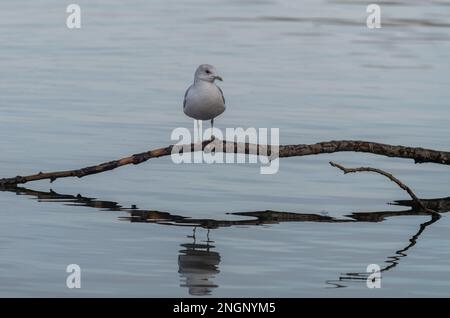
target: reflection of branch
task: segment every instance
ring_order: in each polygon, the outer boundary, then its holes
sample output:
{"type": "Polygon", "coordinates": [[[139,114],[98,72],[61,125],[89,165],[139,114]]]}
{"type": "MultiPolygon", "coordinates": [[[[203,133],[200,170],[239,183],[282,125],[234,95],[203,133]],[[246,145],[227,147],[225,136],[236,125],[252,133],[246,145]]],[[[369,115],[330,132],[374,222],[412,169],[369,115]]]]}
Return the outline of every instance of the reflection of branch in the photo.
{"type": "MultiPolygon", "coordinates": [[[[34,197],[41,202],[60,202],[66,205],[71,205],[89,207],[101,210],[127,212],[129,216],[120,218],[132,222],[156,223],[163,225],[188,226],[195,227],[199,226],[208,229],[212,228],[247,225],[275,224],[283,222],[311,222],[344,223],[382,222],[387,218],[399,216],[407,216],[430,215],[422,209],[418,210],[416,202],[411,200],[394,201],[397,205],[410,207],[410,210],[398,211],[364,212],[354,212],[341,219],[323,215],[306,213],[280,212],[268,210],[262,211],[227,213],[231,215],[248,217],[247,219],[241,220],[194,219],[189,217],[153,210],[138,209],[137,207],[126,208],[113,201],[103,201],[79,195],[60,194],[53,191],[46,192],[33,190],[21,187],[11,187],[0,191],[14,192],[18,195],[28,195],[34,197]]],[[[386,262],[391,263],[380,271],[386,271],[396,266],[400,258],[406,256],[406,251],[415,245],[425,228],[438,220],[440,216],[435,211],[431,216],[431,220],[420,225],[419,231],[409,239],[409,244],[404,248],[395,252],[397,256],[389,256],[386,262]]],[[[439,212],[450,212],[450,197],[434,199],[420,200],[427,209],[433,209],[439,212]]],[[[348,273],[340,277],[338,281],[327,281],[327,284],[343,287],[342,282],[352,280],[365,280],[367,273],[348,273]]]]}
{"type": "Polygon", "coordinates": [[[236,153],[270,155],[277,153],[279,158],[288,157],[314,155],[318,154],[340,152],[363,152],[392,157],[412,159],[417,163],[422,163],[427,162],[448,165],[450,165],[450,152],[440,151],[429,149],[400,146],[396,146],[372,142],[346,140],[322,142],[308,145],[304,144],[277,146],[272,146],[258,145],[247,143],[238,143],[216,139],[205,141],[201,144],[171,145],[167,147],[156,149],[100,164],[79,169],[45,173],[41,172],[33,175],[0,179],[0,187],[3,187],[26,183],[32,181],[48,179],[52,182],[58,178],[73,177],[82,177],[107,171],[123,166],[131,164],[139,164],[153,158],[168,156],[174,153],[201,151],[212,142],[216,152],[236,153]]]}
{"type": "MultiPolygon", "coordinates": [[[[385,262],[390,264],[380,269],[380,272],[384,272],[392,269],[399,264],[400,259],[407,256],[406,252],[417,243],[417,241],[426,228],[437,221],[438,221],[439,217],[433,213],[430,220],[419,225],[419,229],[409,240],[409,244],[405,247],[399,250],[395,251],[395,255],[391,256],[388,256],[385,262]]],[[[334,285],[334,288],[347,287],[341,283],[355,281],[366,282],[368,278],[371,273],[363,272],[348,272],[341,275],[338,280],[329,280],[325,283],[329,285],[334,285]]]]}
{"type": "MultiPolygon", "coordinates": [[[[428,208],[435,211],[450,211],[450,197],[444,197],[446,198],[434,199],[421,199],[421,202],[428,208]]],[[[390,204],[404,206],[407,206],[414,207],[414,202],[413,202],[409,200],[397,200],[390,204]]]]}
{"type": "Polygon", "coordinates": [[[365,172],[372,172],[380,174],[386,177],[398,185],[402,189],[406,191],[417,205],[419,207],[423,210],[432,214],[438,214],[434,211],[426,207],[418,197],[414,193],[408,186],[403,183],[398,179],[391,174],[380,169],[370,167],[348,168],[343,167],[343,166],[333,162],[330,162],[330,165],[337,168],[341,170],[346,174],[348,173],[365,172]]]}
{"type": "MultiPolygon", "coordinates": [[[[109,211],[120,211],[128,213],[128,216],[119,218],[133,222],[157,223],[164,225],[176,225],[209,228],[249,225],[276,224],[284,222],[320,222],[329,223],[368,222],[382,222],[387,218],[399,216],[411,216],[426,215],[429,213],[416,209],[413,201],[408,200],[396,201],[396,205],[407,206],[412,209],[401,211],[361,212],[354,212],[345,216],[347,218],[336,218],[320,214],[287,212],[267,210],[261,211],[226,213],[235,216],[248,217],[245,219],[231,220],[209,219],[198,219],[162,211],[144,209],[140,209],[133,205],[128,208],[122,206],[116,202],[100,200],[93,198],[80,195],[61,194],[51,190],[47,192],[43,191],[38,191],[21,187],[11,187],[13,188],[0,189],[2,191],[12,192],[18,195],[26,195],[31,196],[42,202],[60,202],[66,205],[70,205],[86,207],[109,211]]],[[[442,212],[450,211],[450,197],[444,198],[421,200],[426,206],[435,207],[437,211],[442,212]]]]}
{"type": "Polygon", "coordinates": [[[421,224],[420,225],[418,232],[413,235],[409,241],[411,243],[404,248],[396,251],[397,256],[393,256],[389,257],[391,259],[385,262],[389,263],[391,264],[385,267],[386,268],[381,269],[381,272],[389,270],[398,265],[398,262],[401,257],[405,257],[408,254],[404,253],[416,244],[418,239],[425,229],[430,225],[434,223],[440,219],[439,215],[432,214],[431,219],[428,221],[421,224]]]}

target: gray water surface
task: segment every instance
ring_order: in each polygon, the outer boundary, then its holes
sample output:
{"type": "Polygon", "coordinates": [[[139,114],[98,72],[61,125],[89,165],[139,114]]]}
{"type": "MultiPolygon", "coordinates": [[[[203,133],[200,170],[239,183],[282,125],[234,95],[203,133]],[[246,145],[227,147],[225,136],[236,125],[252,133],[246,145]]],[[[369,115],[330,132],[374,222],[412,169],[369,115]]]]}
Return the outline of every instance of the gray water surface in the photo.
{"type": "MultiPolygon", "coordinates": [[[[279,127],[281,144],[308,143],[336,139],[356,139],[448,150],[450,130],[450,1],[382,1],[382,29],[370,30],[365,26],[367,1],[165,1],[77,1],[82,10],[82,29],[69,31],[66,26],[65,4],[55,0],[0,2],[0,177],[4,177],[83,167],[171,144],[170,135],[175,127],[193,128],[193,122],[182,113],[182,100],[198,63],[214,64],[226,81],[221,84],[229,108],[214,122],[217,127],[279,127]]],[[[117,297],[257,296],[262,297],[361,297],[449,296],[450,292],[450,220],[444,212],[439,220],[412,212],[407,202],[399,206],[386,203],[410,198],[384,177],[370,174],[345,175],[327,163],[332,160],[347,166],[373,166],[394,173],[422,198],[443,200],[429,202],[443,212],[449,211],[449,167],[365,154],[339,153],[328,155],[281,159],[279,173],[261,176],[258,164],[173,164],[170,156],[88,177],[29,183],[25,188],[0,192],[0,296],[117,297]],[[367,289],[365,271],[368,264],[378,264],[383,270],[380,289],[367,289]],[[66,266],[77,263],[82,269],[81,289],[66,288],[66,266]],[[355,215],[354,212],[397,212],[401,213],[355,215]]]]}

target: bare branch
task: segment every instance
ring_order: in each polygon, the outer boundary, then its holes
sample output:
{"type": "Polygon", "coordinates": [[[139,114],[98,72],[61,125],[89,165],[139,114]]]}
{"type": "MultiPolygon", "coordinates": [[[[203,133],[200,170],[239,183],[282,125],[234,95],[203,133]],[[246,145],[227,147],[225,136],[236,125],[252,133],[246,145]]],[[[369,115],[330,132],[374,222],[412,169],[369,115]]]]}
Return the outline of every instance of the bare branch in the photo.
{"type": "Polygon", "coordinates": [[[380,169],[370,167],[348,168],[336,163],[329,161],[330,165],[339,169],[344,172],[344,174],[350,173],[365,172],[372,172],[380,174],[386,177],[398,185],[399,187],[407,192],[414,202],[421,210],[425,211],[434,215],[438,214],[437,212],[426,207],[423,203],[415,194],[410,188],[394,176],[387,172],[380,169]]]}
{"type": "MultiPolygon", "coordinates": [[[[277,157],[281,158],[339,152],[363,152],[392,157],[412,159],[417,163],[425,163],[425,162],[450,165],[450,152],[438,151],[429,149],[399,146],[363,141],[351,141],[347,140],[322,142],[314,144],[282,145],[276,149],[269,146],[244,143],[237,143],[215,139],[213,142],[216,147],[216,152],[268,155],[272,158],[277,157]],[[274,154],[270,153],[273,150],[274,154]]],[[[72,177],[82,177],[107,171],[123,166],[131,164],[139,164],[153,158],[171,155],[172,152],[182,153],[187,151],[191,152],[204,150],[206,145],[210,144],[212,140],[207,140],[201,144],[171,145],[167,147],[156,149],[100,164],[79,169],[35,174],[27,176],[18,176],[11,178],[0,179],[0,187],[12,186],[38,180],[48,179],[52,182],[59,178],[72,177]]]]}

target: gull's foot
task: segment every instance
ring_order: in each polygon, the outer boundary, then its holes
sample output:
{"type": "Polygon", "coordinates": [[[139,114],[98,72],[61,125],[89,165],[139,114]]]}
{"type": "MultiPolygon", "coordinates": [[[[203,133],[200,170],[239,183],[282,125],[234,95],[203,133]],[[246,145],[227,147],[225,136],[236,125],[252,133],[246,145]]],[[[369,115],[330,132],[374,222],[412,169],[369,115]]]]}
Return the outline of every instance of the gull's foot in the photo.
{"type": "Polygon", "coordinates": [[[214,153],[215,151],[215,147],[212,143],[208,143],[204,148],[204,152],[207,153],[214,153]]]}

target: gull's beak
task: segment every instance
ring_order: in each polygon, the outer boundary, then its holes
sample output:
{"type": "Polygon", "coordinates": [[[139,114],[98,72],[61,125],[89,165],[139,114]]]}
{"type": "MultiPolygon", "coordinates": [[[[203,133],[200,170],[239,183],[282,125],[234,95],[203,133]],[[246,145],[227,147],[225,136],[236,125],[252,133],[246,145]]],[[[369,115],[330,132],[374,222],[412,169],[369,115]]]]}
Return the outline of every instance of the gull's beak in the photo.
{"type": "Polygon", "coordinates": [[[215,78],[216,79],[222,81],[223,81],[223,78],[220,76],[216,75],[215,78]]]}

